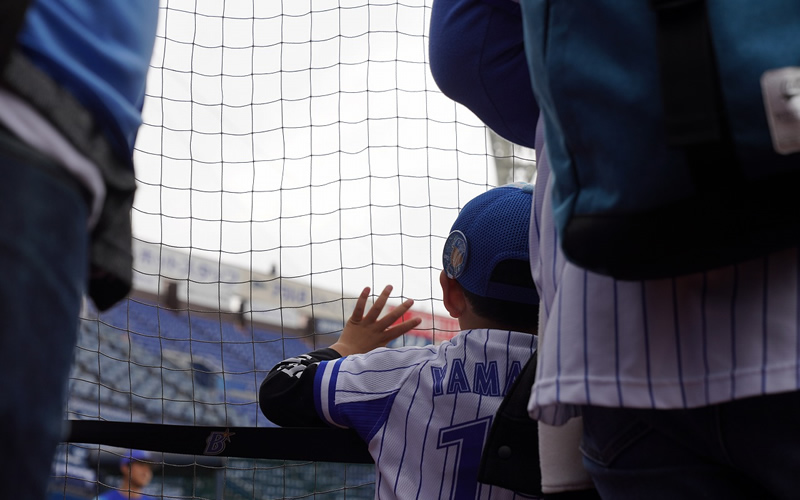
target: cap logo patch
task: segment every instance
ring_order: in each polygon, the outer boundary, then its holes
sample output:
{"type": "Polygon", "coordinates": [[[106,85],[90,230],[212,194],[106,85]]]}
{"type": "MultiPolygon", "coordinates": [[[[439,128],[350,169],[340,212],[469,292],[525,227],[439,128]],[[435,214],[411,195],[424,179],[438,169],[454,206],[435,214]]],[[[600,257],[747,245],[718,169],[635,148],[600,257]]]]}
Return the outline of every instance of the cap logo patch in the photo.
{"type": "Polygon", "coordinates": [[[448,278],[455,279],[462,275],[465,269],[468,253],[467,241],[465,235],[460,231],[457,230],[450,233],[444,245],[443,256],[443,263],[445,272],[448,278]]]}

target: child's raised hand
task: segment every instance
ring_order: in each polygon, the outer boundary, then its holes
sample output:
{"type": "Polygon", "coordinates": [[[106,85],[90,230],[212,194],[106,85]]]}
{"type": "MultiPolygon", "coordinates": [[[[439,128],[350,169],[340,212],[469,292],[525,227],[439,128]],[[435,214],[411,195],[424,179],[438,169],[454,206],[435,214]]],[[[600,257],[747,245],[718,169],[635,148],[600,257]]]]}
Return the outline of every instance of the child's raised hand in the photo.
{"type": "Polygon", "coordinates": [[[392,290],[392,286],[388,284],[364,317],[364,312],[370,291],[369,287],[364,288],[358,299],[352,314],[344,328],[339,340],[330,347],[343,356],[360,353],[365,353],[379,347],[384,347],[392,340],[408,332],[420,324],[421,318],[413,318],[392,326],[414,304],[412,299],[407,300],[380,319],[378,319],[392,290]]]}

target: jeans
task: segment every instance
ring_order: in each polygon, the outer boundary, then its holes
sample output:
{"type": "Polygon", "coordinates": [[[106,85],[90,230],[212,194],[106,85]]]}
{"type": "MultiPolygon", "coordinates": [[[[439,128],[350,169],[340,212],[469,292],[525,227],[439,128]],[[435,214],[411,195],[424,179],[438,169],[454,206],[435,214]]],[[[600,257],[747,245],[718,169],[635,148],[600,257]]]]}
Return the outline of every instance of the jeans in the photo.
{"type": "Polygon", "coordinates": [[[87,277],[88,259],[87,203],[78,184],[56,163],[28,147],[0,127],[0,378],[3,396],[0,400],[0,426],[3,463],[0,467],[0,482],[3,498],[44,499],[54,453],[61,438],[68,376],[74,353],[82,296],[87,277]]]}
{"type": "Polygon", "coordinates": [[[800,499],[800,391],[739,400],[697,409],[681,410],[641,410],[617,408],[583,407],[584,433],[582,447],[585,467],[592,477],[603,499],[760,499],[800,499]]]}

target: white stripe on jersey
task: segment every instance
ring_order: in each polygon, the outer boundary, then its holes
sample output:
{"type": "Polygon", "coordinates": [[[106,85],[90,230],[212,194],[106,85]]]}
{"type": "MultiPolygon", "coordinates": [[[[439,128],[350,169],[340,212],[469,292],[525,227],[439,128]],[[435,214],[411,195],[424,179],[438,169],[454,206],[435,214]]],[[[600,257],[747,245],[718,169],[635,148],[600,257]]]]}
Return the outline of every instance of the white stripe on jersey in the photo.
{"type": "Polygon", "coordinates": [[[331,409],[333,406],[330,401],[332,390],[326,389],[332,386],[331,382],[335,379],[332,377],[343,357],[329,362],[321,362],[318,367],[315,377],[319,382],[315,381],[314,387],[316,408],[320,418],[332,425],[342,428],[346,428],[346,426],[342,425],[335,420],[331,414],[331,409]],[[325,390],[318,390],[321,386],[325,390]]]}
{"type": "Polygon", "coordinates": [[[737,265],[678,278],[639,282],[619,281],[583,270],[565,260],[559,249],[553,218],[547,157],[543,151],[539,158],[531,228],[531,255],[533,276],[542,298],[541,321],[546,327],[541,330],[537,376],[529,406],[531,416],[549,424],[560,424],[579,413],[578,406],[588,404],[615,407],[654,408],[690,408],[748,397],[800,389],[800,343],[798,339],[798,281],[798,249],[789,249],[737,265]]]}
{"type": "Polygon", "coordinates": [[[436,346],[378,349],[365,354],[344,357],[337,361],[338,375],[330,376],[334,361],[321,362],[315,381],[315,393],[327,421],[335,420],[357,430],[366,441],[376,464],[376,497],[385,500],[395,498],[468,498],[495,499],[526,498],[510,491],[476,483],[477,469],[491,421],[511,383],[536,349],[536,337],[530,334],[497,330],[471,330],[462,332],[449,341],[436,346]]]}

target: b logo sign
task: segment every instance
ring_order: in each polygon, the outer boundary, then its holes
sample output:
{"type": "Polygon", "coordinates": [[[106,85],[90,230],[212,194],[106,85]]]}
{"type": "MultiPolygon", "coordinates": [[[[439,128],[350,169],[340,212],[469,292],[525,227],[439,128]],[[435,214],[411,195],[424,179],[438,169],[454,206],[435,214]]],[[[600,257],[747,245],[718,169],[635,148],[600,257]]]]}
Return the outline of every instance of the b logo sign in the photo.
{"type": "Polygon", "coordinates": [[[231,442],[231,436],[236,435],[227,429],[223,432],[217,431],[211,433],[206,440],[206,447],[204,451],[204,455],[218,455],[224,451],[226,447],[226,444],[231,442]]]}

